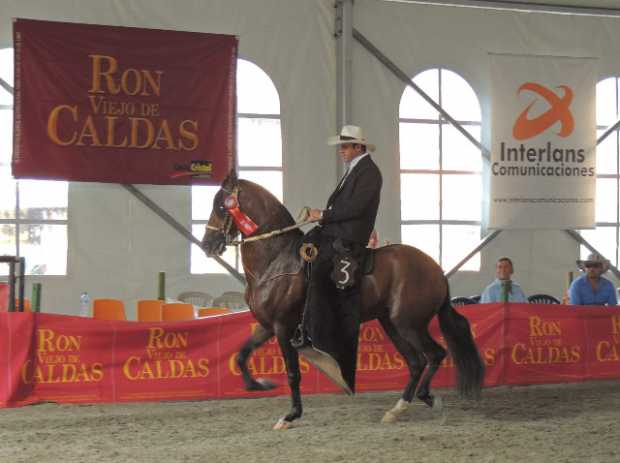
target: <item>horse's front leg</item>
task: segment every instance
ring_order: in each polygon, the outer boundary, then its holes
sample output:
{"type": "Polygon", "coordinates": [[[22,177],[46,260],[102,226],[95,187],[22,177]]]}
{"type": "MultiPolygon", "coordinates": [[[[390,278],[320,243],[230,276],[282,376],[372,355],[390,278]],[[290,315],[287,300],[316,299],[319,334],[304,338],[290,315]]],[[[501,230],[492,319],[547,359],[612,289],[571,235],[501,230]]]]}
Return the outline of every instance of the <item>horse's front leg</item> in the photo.
{"type": "Polygon", "coordinates": [[[260,325],[257,328],[254,332],[241,348],[236,360],[237,365],[241,372],[246,391],[263,391],[270,390],[276,387],[275,384],[267,379],[259,378],[256,381],[252,376],[247,366],[247,362],[252,353],[274,335],[272,330],[267,329],[260,325]]]}
{"type": "Polygon", "coordinates": [[[275,333],[284,358],[287,371],[289,385],[291,392],[292,406],[290,412],[286,415],[280,418],[274,426],[275,430],[286,429],[292,426],[293,421],[302,417],[302,405],[300,389],[301,375],[299,364],[299,355],[296,349],[292,347],[290,340],[293,335],[293,330],[289,329],[280,323],[276,323],[275,328],[275,333]]]}

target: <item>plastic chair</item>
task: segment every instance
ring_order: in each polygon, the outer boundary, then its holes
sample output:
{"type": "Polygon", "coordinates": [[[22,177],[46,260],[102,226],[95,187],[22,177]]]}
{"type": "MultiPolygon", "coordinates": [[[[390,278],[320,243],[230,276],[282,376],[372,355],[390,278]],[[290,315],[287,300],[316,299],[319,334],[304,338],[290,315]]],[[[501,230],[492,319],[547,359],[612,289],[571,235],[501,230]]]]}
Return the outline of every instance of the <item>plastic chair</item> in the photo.
{"type": "Polygon", "coordinates": [[[198,309],[198,313],[199,317],[206,317],[214,315],[218,315],[231,313],[231,309],[224,307],[202,307],[198,309]]]}
{"type": "Polygon", "coordinates": [[[146,322],[163,321],[163,307],[164,303],[160,300],[139,300],[137,303],[137,317],[138,321],[146,322]]]}
{"type": "Polygon", "coordinates": [[[542,304],[560,304],[560,301],[556,298],[552,296],[544,294],[534,294],[536,295],[532,295],[527,298],[529,303],[542,304]]]}
{"type": "Polygon", "coordinates": [[[213,301],[213,307],[223,307],[228,308],[234,311],[243,309],[247,308],[247,302],[245,301],[245,297],[243,293],[239,292],[230,291],[224,293],[213,301]]]}
{"type": "Polygon", "coordinates": [[[113,299],[93,299],[93,318],[99,320],[126,320],[124,304],[121,300],[113,299]]]}
{"type": "Polygon", "coordinates": [[[461,296],[462,297],[452,297],[451,302],[453,307],[457,307],[467,305],[472,305],[477,303],[470,298],[461,296]]]}
{"type": "Polygon", "coordinates": [[[208,307],[212,304],[213,300],[213,296],[209,293],[196,291],[186,291],[178,295],[177,299],[182,302],[189,303],[195,306],[202,307],[208,307]]]}
{"type": "Polygon", "coordinates": [[[195,319],[194,312],[194,305],[187,303],[168,303],[163,305],[163,317],[162,317],[164,321],[176,321],[193,320],[195,319]]]}

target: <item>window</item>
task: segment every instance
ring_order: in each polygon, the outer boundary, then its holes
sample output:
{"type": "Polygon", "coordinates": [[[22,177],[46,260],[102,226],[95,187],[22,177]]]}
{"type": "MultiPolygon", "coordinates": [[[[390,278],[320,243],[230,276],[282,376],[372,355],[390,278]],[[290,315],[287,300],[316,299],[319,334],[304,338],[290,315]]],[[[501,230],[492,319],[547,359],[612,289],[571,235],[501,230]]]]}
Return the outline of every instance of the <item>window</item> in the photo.
{"type": "MultiPolygon", "coordinates": [[[[237,65],[237,137],[238,173],[240,177],[260,184],[283,202],[283,180],[282,147],[279,98],[276,88],[267,74],[256,65],[248,61],[239,59],[237,65]]],[[[192,191],[192,233],[201,240],[211,212],[213,199],[220,186],[193,186],[192,191]]],[[[196,245],[191,246],[191,274],[214,273],[226,273],[225,269],[212,259],[208,259],[196,245]]],[[[222,257],[233,267],[240,269],[238,248],[229,247],[222,257]]]]}
{"type": "MultiPolygon", "coordinates": [[[[620,153],[619,146],[619,133],[617,129],[596,147],[596,170],[597,174],[596,185],[596,208],[595,212],[596,228],[592,230],[585,230],[581,232],[582,236],[603,254],[613,265],[618,266],[619,229],[620,224],[619,201],[620,190],[619,188],[620,174],[618,161],[620,153]]],[[[620,77],[611,77],[598,82],[596,89],[596,108],[597,138],[601,136],[605,129],[614,124],[620,116],[619,99],[619,91],[620,77]]],[[[590,251],[581,245],[580,254],[582,259],[586,258],[590,251]]]]}
{"type": "MultiPolygon", "coordinates": [[[[0,49],[0,127],[0,254],[15,255],[26,258],[26,274],[49,275],[65,275],[67,264],[67,234],[68,182],[26,180],[16,181],[12,178],[11,167],[13,128],[13,97],[11,91],[13,84],[13,49],[0,49]]],[[[8,266],[1,265],[0,275],[8,275],[8,266]]]]}
{"type": "MultiPolygon", "coordinates": [[[[408,86],[401,97],[399,112],[401,197],[401,232],[402,242],[417,247],[432,257],[446,270],[454,266],[479,243],[482,196],[481,169],[482,165],[481,152],[417,93],[408,86]]],[[[480,106],[476,95],[467,82],[457,74],[445,69],[430,69],[419,74],[412,80],[454,118],[476,139],[480,140],[480,106]]],[[[477,253],[460,270],[480,270],[480,254],[477,253]]]]}

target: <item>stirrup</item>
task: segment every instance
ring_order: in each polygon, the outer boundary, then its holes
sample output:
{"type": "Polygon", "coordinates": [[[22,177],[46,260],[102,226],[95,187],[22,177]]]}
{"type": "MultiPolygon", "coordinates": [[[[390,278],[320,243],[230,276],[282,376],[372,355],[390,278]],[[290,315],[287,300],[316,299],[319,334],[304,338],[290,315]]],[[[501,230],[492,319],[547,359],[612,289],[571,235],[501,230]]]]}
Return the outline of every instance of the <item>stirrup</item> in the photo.
{"type": "Polygon", "coordinates": [[[312,344],[310,339],[303,328],[302,324],[299,324],[296,329],[293,336],[290,340],[291,345],[296,349],[299,349],[308,346],[312,344]]]}

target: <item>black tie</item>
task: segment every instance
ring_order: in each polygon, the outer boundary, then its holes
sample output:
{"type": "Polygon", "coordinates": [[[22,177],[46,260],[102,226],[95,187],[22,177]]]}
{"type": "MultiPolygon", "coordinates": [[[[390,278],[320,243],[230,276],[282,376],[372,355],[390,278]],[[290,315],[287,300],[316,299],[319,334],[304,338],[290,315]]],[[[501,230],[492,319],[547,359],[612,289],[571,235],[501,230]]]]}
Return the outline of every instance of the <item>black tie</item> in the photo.
{"type": "Polygon", "coordinates": [[[350,165],[351,164],[347,163],[346,168],[344,174],[337,187],[337,190],[341,189],[348,175],[350,169],[350,165]]]}

